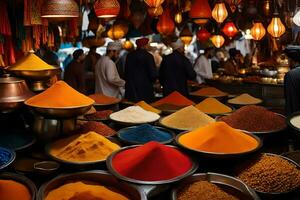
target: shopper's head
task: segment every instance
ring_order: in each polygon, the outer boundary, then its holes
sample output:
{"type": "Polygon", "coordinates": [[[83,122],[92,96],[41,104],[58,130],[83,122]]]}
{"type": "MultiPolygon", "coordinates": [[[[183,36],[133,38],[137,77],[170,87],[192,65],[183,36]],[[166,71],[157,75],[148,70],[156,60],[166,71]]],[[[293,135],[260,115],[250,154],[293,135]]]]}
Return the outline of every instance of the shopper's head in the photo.
{"type": "Polygon", "coordinates": [[[147,38],[141,38],[137,40],[136,39],[136,44],[138,49],[143,48],[147,48],[148,47],[149,39],[147,38]]]}
{"type": "Polygon", "coordinates": [[[107,46],[107,53],[106,51],[107,56],[108,56],[114,61],[116,61],[118,59],[120,52],[120,51],[122,47],[120,43],[118,42],[109,42],[107,46]]]}
{"type": "Polygon", "coordinates": [[[176,50],[182,53],[184,52],[184,46],[183,42],[179,39],[176,41],[171,43],[171,47],[173,50],[174,52],[176,50]]]}
{"type": "Polygon", "coordinates": [[[74,51],[73,54],[73,59],[79,62],[83,61],[85,57],[84,52],[82,49],[78,49],[74,51]]]}
{"type": "Polygon", "coordinates": [[[242,55],[240,51],[241,50],[234,49],[236,48],[231,48],[229,51],[230,58],[235,59],[233,60],[237,60],[236,61],[241,59],[242,55]]]}
{"type": "Polygon", "coordinates": [[[214,56],[214,49],[212,47],[208,47],[203,51],[205,51],[204,54],[206,57],[210,59],[211,58],[214,56]]]}

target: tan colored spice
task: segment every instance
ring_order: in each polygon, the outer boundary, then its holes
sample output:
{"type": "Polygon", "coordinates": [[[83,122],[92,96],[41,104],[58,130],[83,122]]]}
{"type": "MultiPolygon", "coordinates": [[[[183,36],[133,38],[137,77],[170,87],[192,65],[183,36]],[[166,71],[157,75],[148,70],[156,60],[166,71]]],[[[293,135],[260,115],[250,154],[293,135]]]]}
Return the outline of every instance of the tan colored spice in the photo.
{"type": "Polygon", "coordinates": [[[245,105],[253,105],[257,104],[262,103],[262,100],[258,98],[256,98],[246,93],[242,94],[232,99],[228,100],[228,102],[232,104],[245,105]]]}

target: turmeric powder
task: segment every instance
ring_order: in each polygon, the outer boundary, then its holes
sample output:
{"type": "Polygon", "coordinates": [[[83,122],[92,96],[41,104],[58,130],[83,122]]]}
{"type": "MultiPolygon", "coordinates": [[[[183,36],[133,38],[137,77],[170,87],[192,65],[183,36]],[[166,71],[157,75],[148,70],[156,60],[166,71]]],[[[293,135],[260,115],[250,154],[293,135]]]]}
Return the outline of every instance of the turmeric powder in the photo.
{"type": "Polygon", "coordinates": [[[32,199],[31,194],[27,187],[24,185],[20,183],[13,180],[0,180],[0,199],[3,200],[30,200],[32,199]]]}
{"type": "Polygon", "coordinates": [[[159,110],[146,103],[145,101],[141,101],[137,103],[134,105],[139,106],[145,110],[159,114],[161,114],[161,110],[159,110]]]}
{"type": "Polygon", "coordinates": [[[50,65],[45,62],[40,58],[34,54],[32,53],[31,53],[26,56],[25,56],[19,60],[13,65],[8,69],[13,70],[25,70],[36,71],[47,70],[56,69],[56,67],[50,65]]]}
{"type": "Polygon", "coordinates": [[[90,184],[85,183],[78,181],[80,182],[68,183],[57,188],[49,192],[45,200],[128,200],[128,198],[121,194],[111,190],[104,186],[102,186],[96,183],[88,183],[90,184]]]}
{"type": "Polygon", "coordinates": [[[80,107],[92,105],[95,102],[92,99],[78,92],[66,83],[63,81],[58,81],[53,85],[49,88],[43,92],[25,101],[25,104],[30,106],[48,108],[59,108],[76,107],[80,107]]]}
{"type": "Polygon", "coordinates": [[[252,137],[242,132],[231,127],[224,122],[216,122],[207,125],[185,134],[180,137],[178,142],[188,148],[207,152],[216,153],[241,153],[250,151],[254,149],[258,146],[258,142],[252,137]]]}
{"type": "Polygon", "coordinates": [[[201,111],[207,114],[221,114],[228,113],[232,112],[232,109],[219,101],[217,99],[213,98],[207,98],[195,106],[197,108],[201,111]]]}
{"type": "Polygon", "coordinates": [[[121,147],[106,138],[94,132],[90,132],[81,135],[77,135],[64,139],[60,140],[51,145],[50,152],[51,155],[58,158],[62,160],[77,162],[82,162],[97,161],[104,160],[114,151],[118,150],[121,147]]]}
{"type": "Polygon", "coordinates": [[[220,97],[227,96],[228,94],[216,88],[212,87],[204,87],[206,88],[202,88],[197,91],[196,91],[190,94],[195,96],[212,97],[220,97]]]}

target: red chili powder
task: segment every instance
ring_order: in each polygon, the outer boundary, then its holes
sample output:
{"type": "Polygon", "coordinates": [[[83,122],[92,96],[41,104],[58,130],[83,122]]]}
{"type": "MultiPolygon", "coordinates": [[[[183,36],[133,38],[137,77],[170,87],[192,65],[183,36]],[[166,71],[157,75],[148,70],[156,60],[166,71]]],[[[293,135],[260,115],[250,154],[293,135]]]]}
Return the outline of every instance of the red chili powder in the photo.
{"type": "Polygon", "coordinates": [[[167,96],[153,103],[152,102],[152,106],[156,106],[164,104],[170,104],[182,106],[186,106],[195,105],[195,103],[184,96],[178,92],[176,91],[173,92],[167,96]]]}
{"type": "Polygon", "coordinates": [[[88,96],[90,97],[90,98],[94,100],[96,104],[112,104],[117,103],[121,100],[113,97],[112,97],[101,94],[93,94],[88,96]]]}
{"type": "Polygon", "coordinates": [[[138,147],[126,150],[117,154],[113,159],[112,164],[115,170],[120,174],[126,177],[138,180],[147,181],[153,181],[168,180],[182,175],[192,168],[192,163],[190,159],[185,155],[178,150],[171,147],[166,146],[157,142],[150,142],[138,147]]]}
{"type": "Polygon", "coordinates": [[[93,131],[103,136],[108,137],[106,136],[111,136],[116,134],[116,131],[112,129],[108,126],[100,122],[90,121],[89,121],[80,126],[80,128],[75,132],[78,134],[83,134],[87,133],[91,131],[93,131]]]}
{"type": "Polygon", "coordinates": [[[109,118],[109,115],[113,113],[113,111],[111,110],[103,110],[101,111],[96,111],[95,113],[91,114],[85,115],[85,118],[89,120],[105,120],[109,118]]]}
{"type": "Polygon", "coordinates": [[[244,130],[251,132],[257,132],[274,131],[282,129],[286,127],[286,125],[285,118],[282,117],[273,112],[272,112],[261,106],[249,105],[250,106],[245,106],[237,110],[233,113],[231,115],[225,116],[220,118],[220,121],[223,121],[234,128],[244,130]]]}

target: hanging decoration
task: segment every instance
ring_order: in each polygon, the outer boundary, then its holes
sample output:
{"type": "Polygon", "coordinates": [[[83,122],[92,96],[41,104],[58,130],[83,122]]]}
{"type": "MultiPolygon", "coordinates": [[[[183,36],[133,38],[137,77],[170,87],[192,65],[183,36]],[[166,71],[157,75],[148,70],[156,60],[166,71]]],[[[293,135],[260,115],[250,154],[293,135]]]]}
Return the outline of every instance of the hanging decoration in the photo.
{"type": "Polygon", "coordinates": [[[189,16],[195,23],[199,25],[203,25],[206,24],[211,17],[212,14],[210,6],[208,2],[208,0],[196,0],[192,3],[191,8],[191,9],[189,12],[189,16]]]}
{"type": "Polygon", "coordinates": [[[156,27],[158,32],[162,35],[169,36],[167,35],[172,35],[174,31],[175,27],[175,23],[173,21],[171,17],[170,10],[171,9],[166,9],[163,13],[159,18],[159,20],[156,27]]]}
{"type": "Polygon", "coordinates": [[[174,19],[177,24],[180,24],[182,21],[182,14],[180,11],[176,13],[174,19]]]}
{"type": "Polygon", "coordinates": [[[222,47],[225,42],[225,40],[223,36],[218,34],[219,35],[214,35],[210,38],[215,47],[218,48],[222,47]]]}
{"type": "Polygon", "coordinates": [[[239,5],[242,1],[243,0],[226,0],[229,5],[232,12],[233,13],[234,13],[239,5]]]}
{"type": "Polygon", "coordinates": [[[216,3],[212,11],[212,16],[215,20],[216,22],[220,24],[224,22],[228,15],[228,11],[227,10],[224,2],[220,1],[216,3]]]}
{"type": "Polygon", "coordinates": [[[44,3],[42,7],[41,17],[43,18],[59,20],[63,20],[71,18],[75,18],[79,17],[79,8],[77,4],[74,0],[46,0],[48,1],[44,1],[44,3]]]}
{"type": "Polygon", "coordinates": [[[161,4],[165,1],[163,0],[144,0],[147,5],[152,8],[156,8],[160,6],[161,6],[161,4]]]}
{"type": "Polygon", "coordinates": [[[188,46],[191,42],[193,38],[193,35],[189,28],[190,27],[186,24],[181,32],[179,36],[182,41],[185,45],[186,46],[188,46]]]}
{"type": "Polygon", "coordinates": [[[161,15],[162,15],[163,11],[163,10],[162,6],[158,6],[160,7],[150,7],[147,9],[148,13],[151,17],[157,17],[161,15]]]}
{"type": "Polygon", "coordinates": [[[129,50],[133,48],[134,46],[132,42],[130,41],[132,40],[127,39],[126,40],[123,44],[124,45],[122,45],[124,49],[129,50]]]}
{"type": "Polygon", "coordinates": [[[127,34],[128,30],[128,26],[126,24],[118,22],[115,22],[108,31],[107,34],[108,37],[113,40],[118,40],[122,38],[127,34]]]}
{"type": "Polygon", "coordinates": [[[254,21],[253,27],[251,29],[251,34],[253,38],[253,40],[259,41],[260,40],[265,36],[266,32],[266,31],[262,23],[258,21],[256,21],[255,23],[254,21]]]}
{"type": "Polygon", "coordinates": [[[120,4],[120,11],[118,15],[118,19],[128,19],[131,14],[130,7],[129,9],[129,4],[128,0],[123,0],[119,2],[120,4]]]}
{"type": "Polygon", "coordinates": [[[97,0],[94,5],[94,10],[98,18],[111,18],[115,17],[119,14],[120,10],[120,5],[118,1],[119,0],[97,0]]]}
{"type": "Polygon", "coordinates": [[[270,16],[271,14],[271,0],[264,0],[263,5],[263,12],[265,16],[270,16]]]}
{"type": "Polygon", "coordinates": [[[279,13],[275,13],[271,21],[271,22],[267,28],[268,33],[273,37],[275,38],[279,38],[280,37],[285,33],[286,29],[280,18],[279,13]]]}
{"type": "Polygon", "coordinates": [[[196,34],[198,41],[203,43],[207,41],[211,37],[211,33],[206,30],[205,28],[201,28],[196,34]]]}
{"type": "Polygon", "coordinates": [[[232,38],[238,33],[238,30],[233,22],[227,22],[224,26],[222,30],[223,33],[231,39],[232,38]]]}

